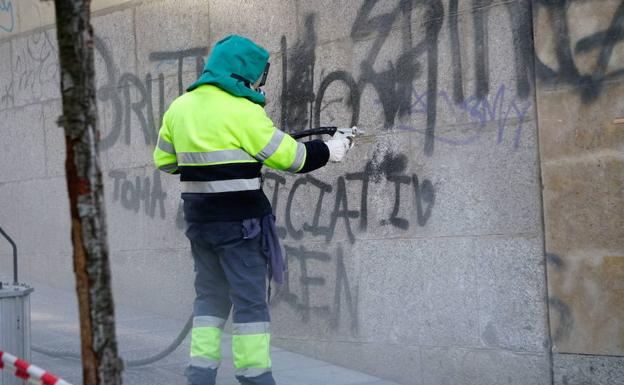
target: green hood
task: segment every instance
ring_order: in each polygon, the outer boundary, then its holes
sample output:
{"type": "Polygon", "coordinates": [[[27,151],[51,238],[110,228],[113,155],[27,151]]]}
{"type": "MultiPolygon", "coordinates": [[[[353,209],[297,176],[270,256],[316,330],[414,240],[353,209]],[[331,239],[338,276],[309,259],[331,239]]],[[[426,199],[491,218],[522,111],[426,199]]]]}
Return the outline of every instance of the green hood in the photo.
{"type": "Polygon", "coordinates": [[[231,94],[249,99],[255,103],[265,106],[265,96],[259,92],[247,87],[243,80],[233,78],[232,73],[245,79],[253,85],[262,75],[269,57],[268,51],[246,38],[235,35],[231,35],[216,43],[201,75],[197,81],[187,88],[187,91],[191,91],[201,85],[206,84],[213,84],[231,94]]]}

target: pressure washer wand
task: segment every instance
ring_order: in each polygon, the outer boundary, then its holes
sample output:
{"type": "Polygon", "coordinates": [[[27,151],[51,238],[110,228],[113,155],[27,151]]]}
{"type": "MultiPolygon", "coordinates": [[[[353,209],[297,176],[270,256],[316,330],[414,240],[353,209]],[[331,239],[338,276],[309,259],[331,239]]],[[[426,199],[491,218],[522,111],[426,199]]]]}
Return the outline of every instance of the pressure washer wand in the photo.
{"type": "Polygon", "coordinates": [[[310,136],[326,134],[332,136],[336,133],[338,127],[332,126],[325,127],[319,127],[305,130],[290,134],[294,139],[298,139],[310,136]]]}
{"type": "Polygon", "coordinates": [[[340,128],[333,126],[327,126],[325,127],[319,127],[305,130],[290,134],[294,139],[298,139],[310,136],[326,134],[332,136],[337,132],[339,132],[355,136],[365,133],[356,127],[346,128],[340,128]]]}

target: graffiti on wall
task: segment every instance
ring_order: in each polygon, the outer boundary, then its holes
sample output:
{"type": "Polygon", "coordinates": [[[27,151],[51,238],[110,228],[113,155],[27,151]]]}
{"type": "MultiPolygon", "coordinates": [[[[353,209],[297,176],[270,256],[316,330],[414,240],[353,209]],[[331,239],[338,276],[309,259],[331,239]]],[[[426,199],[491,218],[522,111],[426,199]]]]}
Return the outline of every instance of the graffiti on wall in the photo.
{"type": "Polygon", "coordinates": [[[150,217],[154,218],[158,212],[159,217],[165,219],[165,201],[167,194],[163,191],[160,174],[160,170],[154,170],[151,178],[149,177],[142,178],[137,176],[132,180],[124,170],[110,170],[109,175],[113,180],[113,201],[121,203],[123,207],[136,213],[143,207],[143,212],[150,217]]]}
{"type": "Polygon", "coordinates": [[[613,58],[616,45],[624,40],[624,3],[620,4],[615,10],[605,28],[582,37],[572,44],[571,35],[575,21],[570,15],[574,4],[571,0],[561,1],[554,1],[538,0],[536,9],[537,17],[542,12],[547,13],[551,21],[552,35],[555,40],[553,44],[556,61],[556,66],[550,66],[546,64],[538,57],[536,61],[536,72],[540,80],[547,84],[567,84],[577,86],[582,99],[586,104],[595,101],[599,96],[606,82],[624,77],[624,67],[612,69],[609,68],[613,58]],[[595,52],[596,60],[591,73],[582,73],[575,60],[575,56],[586,55],[595,52]]]}
{"type": "Polygon", "coordinates": [[[291,48],[283,36],[281,43],[283,59],[281,105],[281,121],[290,131],[325,124],[327,116],[333,122],[332,113],[326,110],[335,109],[335,103],[341,103],[347,120],[352,126],[359,123],[362,95],[366,88],[372,88],[377,95],[376,106],[381,108],[385,128],[421,132],[424,136],[424,153],[429,156],[433,155],[435,142],[439,141],[450,145],[471,144],[481,135],[486,124],[493,121],[497,129],[497,143],[502,143],[508,125],[514,125],[513,148],[519,148],[523,124],[533,103],[528,99],[530,93],[533,69],[530,7],[528,1],[513,2],[505,4],[511,19],[513,38],[516,90],[512,96],[505,84],[498,84],[492,96],[489,69],[489,52],[487,42],[489,10],[489,1],[476,1],[473,16],[475,28],[474,45],[475,91],[466,96],[462,66],[462,51],[458,28],[458,0],[451,0],[446,18],[442,1],[399,1],[394,9],[382,14],[376,12],[382,3],[377,0],[366,0],[360,8],[352,25],[350,38],[355,43],[371,41],[369,49],[359,65],[359,77],[355,77],[347,70],[335,70],[324,75],[316,89],[314,80],[316,33],[316,17],[313,13],[306,17],[303,34],[291,48]],[[457,139],[435,134],[440,101],[450,107],[456,116],[456,122],[470,125],[477,122],[477,132],[466,138],[457,139]],[[449,28],[452,65],[452,91],[439,89],[439,36],[442,28],[449,28]],[[384,45],[389,44],[390,33],[398,22],[401,30],[401,51],[395,59],[380,55],[384,45]],[[412,32],[415,12],[421,12],[418,16],[426,21],[421,41],[415,41],[412,32]],[[424,128],[401,123],[402,119],[422,114],[425,118],[424,128]],[[426,87],[420,91],[413,84],[422,77],[426,80],[426,87]],[[385,69],[378,71],[379,63],[388,63],[385,69]],[[339,92],[327,92],[332,88],[340,88],[339,92]],[[338,93],[342,97],[326,97],[338,93]]]}
{"type": "MultiPolygon", "coordinates": [[[[95,36],[95,48],[97,53],[103,61],[105,82],[97,89],[98,104],[110,107],[112,114],[112,120],[100,142],[100,149],[106,150],[112,147],[121,140],[123,144],[130,145],[133,132],[138,130],[143,138],[146,146],[155,146],[161,119],[165,111],[165,78],[162,73],[154,74],[148,73],[141,77],[129,72],[120,73],[108,48],[103,39],[95,36]],[[138,122],[139,127],[132,127],[132,121],[133,115],[138,122]],[[157,90],[153,90],[156,81],[157,90]],[[155,104],[154,93],[157,93],[155,104]],[[157,111],[153,110],[156,103],[157,111]]],[[[177,67],[177,74],[178,96],[184,92],[184,87],[182,79],[184,60],[194,60],[197,73],[201,74],[204,64],[204,59],[208,51],[207,47],[198,47],[185,50],[154,52],[149,55],[149,60],[157,65],[174,61],[177,67]]]]}
{"type": "Polygon", "coordinates": [[[5,87],[0,88],[0,108],[9,107],[13,105],[15,97],[14,96],[14,83],[10,83],[3,86],[5,87]]]}
{"type": "Polygon", "coordinates": [[[407,155],[386,153],[382,159],[372,158],[360,171],[343,174],[331,181],[321,180],[309,174],[298,178],[287,178],[271,171],[264,174],[266,192],[270,199],[274,210],[283,225],[278,225],[278,233],[285,242],[285,252],[290,267],[285,276],[285,285],[278,290],[272,305],[284,304],[297,312],[304,324],[310,321],[311,315],[325,320],[331,329],[341,328],[341,316],[349,319],[347,328],[354,337],[358,333],[357,288],[345,266],[345,261],[352,261],[355,257],[348,246],[357,242],[357,233],[366,233],[373,226],[389,226],[396,231],[403,232],[426,225],[432,214],[436,201],[437,188],[430,180],[409,172],[407,155]],[[390,191],[383,198],[392,204],[381,219],[369,214],[370,192],[373,185],[388,184],[390,191]],[[333,300],[321,305],[311,302],[311,292],[333,289],[333,300]],[[318,239],[328,244],[322,251],[311,250],[303,246],[293,247],[302,241],[318,239]],[[345,234],[344,247],[336,234],[345,234]],[[331,249],[336,242],[340,243],[334,254],[331,249]],[[304,201],[305,209],[295,202],[304,201]],[[301,223],[295,225],[295,216],[301,223]]]}
{"type": "MultiPolygon", "coordinates": [[[[441,133],[435,134],[435,141],[450,145],[468,145],[477,142],[487,131],[488,125],[494,125],[497,133],[496,140],[497,145],[503,143],[507,132],[512,130],[512,150],[517,150],[520,145],[524,124],[530,117],[528,115],[533,104],[508,90],[502,83],[495,93],[489,93],[481,98],[476,95],[471,95],[458,103],[452,101],[451,96],[445,91],[440,91],[437,97],[439,103],[443,104],[448,115],[456,122],[468,125],[469,129],[462,132],[457,132],[451,135],[441,133]]],[[[427,110],[426,93],[419,93],[418,90],[413,90],[414,100],[411,106],[413,115],[425,115],[427,110]]],[[[400,124],[396,126],[400,130],[424,133],[424,130],[413,125],[405,124],[400,124]]]]}
{"type": "Polygon", "coordinates": [[[357,288],[349,278],[345,264],[345,256],[342,248],[339,244],[334,253],[326,251],[314,251],[302,246],[296,247],[285,244],[285,251],[290,268],[285,272],[285,282],[271,302],[274,306],[280,303],[284,303],[295,310],[304,324],[310,322],[312,315],[325,320],[330,328],[337,329],[341,327],[341,318],[348,318],[349,322],[346,326],[353,336],[357,336],[359,328],[357,302],[357,288]],[[311,271],[316,263],[329,266],[331,273],[324,275],[319,272],[311,271]],[[313,303],[314,292],[318,290],[326,293],[329,285],[329,295],[324,295],[322,304],[313,303]],[[297,271],[297,275],[293,278],[293,271],[297,271]]]}
{"type": "Polygon", "coordinates": [[[343,226],[348,241],[352,244],[356,241],[356,232],[364,233],[369,230],[370,218],[369,211],[370,189],[373,184],[390,184],[389,193],[384,195],[384,200],[391,203],[389,210],[383,218],[378,218],[373,225],[380,226],[390,226],[400,231],[407,231],[415,225],[422,227],[427,224],[435,204],[436,188],[430,180],[414,174],[409,174],[407,155],[386,153],[381,160],[375,158],[367,162],[360,171],[343,174],[331,181],[323,181],[310,174],[293,179],[292,183],[287,183],[287,179],[281,175],[271,172],[265,172],[265,191],[270,198],[275,212],[285,225],[277,227],[282,239],[298,241],[318,237],[326,242],[333,241],[338,226],[343,226]],[[300,225],[294,225],[293,216],[306,212],[305,221],[300,225]],[[294,204],[299,197],[305,201],[306,209],[294,204]],[[279,193],[288,190],[288,195],[279,193]],[[354,190],[358,193],[347,193],[354,190]]]}
{"type": "Polygon", "coordinates": [[[558,351],[574,350],[581,346],[592,351],[600,350],[614,353],[620,351],[624,344],[623,327],[619,321],[624,313],[624,299],[621,294],[621,278],[624,273],[624,255],[598,255],[581,257],[573,255],[564,256],[554,253],[547,253],[549,289],[549,303],[552,340],[558,351]],[[596,293],[600,293],[601,300],[596,302],[596,293]],[[618,338],[613,336],[623,336],[618,338]]]}
{"type": "Polygon", "coordinates": [[[13,32],[15,25],[15,17],[13,5],[11,0],[0,0],[0,31],[5,32],[13,32]]]}
{"type": "Polygon", "coordinates": [[[5,90],[5,96],[15,103],[26,104],[45,99],[55,95],[59,95],[58,87],[59,81],[58,56],[54,34],[50,31],[45,31],[32,34],[24,39],[21,44],[15,46],[13,53],[13,61],[12,65],[13,81],[5,90]]]}

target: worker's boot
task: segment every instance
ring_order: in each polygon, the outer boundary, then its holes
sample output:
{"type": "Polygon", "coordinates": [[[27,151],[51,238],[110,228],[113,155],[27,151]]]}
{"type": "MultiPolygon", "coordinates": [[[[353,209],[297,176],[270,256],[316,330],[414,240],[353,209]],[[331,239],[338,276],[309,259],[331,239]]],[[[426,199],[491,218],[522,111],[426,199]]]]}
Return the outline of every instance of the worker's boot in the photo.
{"type": "Polygon", "coordinates": [[[256,377],[244,377],[236,376],[241,385],[275,385],[275,382],[272,376],[272,372],[268,372],[256,377]]]}

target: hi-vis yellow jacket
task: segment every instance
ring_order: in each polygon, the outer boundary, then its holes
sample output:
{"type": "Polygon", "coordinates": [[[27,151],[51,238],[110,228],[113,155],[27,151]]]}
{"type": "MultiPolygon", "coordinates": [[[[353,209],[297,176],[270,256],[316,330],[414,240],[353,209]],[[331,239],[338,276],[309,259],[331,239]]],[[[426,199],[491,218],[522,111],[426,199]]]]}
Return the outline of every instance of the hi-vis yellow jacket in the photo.
{"type": "Polygon", "coordinates": [[[276,128],[262,106],[243,97],[235,96],[210,83],[200,86],[176,99],[165,113],[154,153],[154,162],[160,170],[173,174],[181,173],[182,196],[184,200],[185,218],[188,222],[197,222],[244,219],[263,216],[271,213],[270,203],[262,191],[261,171],[262,164],[275,169],[293,172],[309,172],[326,164],[329,157],[327,146],[318,140],[302,143],[295,141],[292,137],[276,128]]]}

